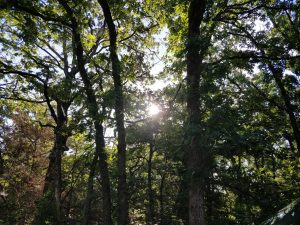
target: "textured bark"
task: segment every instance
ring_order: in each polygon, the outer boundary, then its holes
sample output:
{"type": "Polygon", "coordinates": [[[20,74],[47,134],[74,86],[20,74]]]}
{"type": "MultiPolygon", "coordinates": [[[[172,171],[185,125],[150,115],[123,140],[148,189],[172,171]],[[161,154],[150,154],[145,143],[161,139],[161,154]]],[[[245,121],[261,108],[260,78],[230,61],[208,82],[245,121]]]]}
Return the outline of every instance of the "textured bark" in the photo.
{"type": "Polygon", "coordinates": [[[102,187],[103,201],[103,224],[108,225],[112,225],[111,208],[112,210],[111,201],[110,184],[106,152],[105,151],[105,146],[104,133],[103,127],[100,121],[100,116],[98,112],[98,105],[95,94],[92,89],[92,86],[88,77],[88,75],[84,67],[83,60],[83,50],[82,46],[81,41],[79,43],[79,37],[75,38],[77,46],[76,55],[77,53],[77,59],[81,76],[84,83],[87,98],[89,113],[93,120],[96,133],[95,138],[96,147],[96,151],[99,157],[99,162],[100,172],[102,184],[101,189],[102,187]],[[80,46],[78,50],[78,45],[80,46]]]}
{"type": "Polygon", "coordinates": [[[50,221],[55,225],[59,225],[63,224],[63,217],[61,209],[61,188],[62,183],[61,176],[61,160],[62,154],[67,148],[66,144],[69,136],[68,132],[65,131],[67,124],[67,113],[70,104],[57,101],[56,119],[56,123],[54,145],[52,150],[49,156],[49,165],[47,170],[43,192],[43,197],[46,204],[42,206],[46,208],[47,204],[53,204],[54,199],[54,204],[55,212],[50,212],[47,214],[41,212],[37,212],[37,217],[35,220],[35,224],[43,224],[44,220],[49,220],[49,218],[53,218],[54,221],[50,221]]]}
{"type": "Polygon", "coordinates": [[[99,156],[99,164],[100,172],[102,183],[103,205],[102,211],[103,215],[103,224],[108,225],[112,225],[112,217],[111,212],[112,208],[111,199],[111,194],[110,183],[108,167],[107,160],[107,156],[105,150],[104,132],[102,125],[99,123],[95,123],[96,135],[96,144],[97,152],[99,156]]]}
{"type": "Polygon", "coordinates": [[[112,67],[112,75],[114,84],[115,100],[115,105],[116,125],[118,136],[118,142],[117,146],[118,152],[118,202],[117,215],[118,225],[125,225],[129,223],[128,209],[129,210],[127,189],[126,176],[126,135],[124,121],[124,105],[121,74],[121,65],[117,53],[117,35],[116,30],[111,13],[110,8],[106,0],[97,0],[102,8],[106,23],[108,27],[109,32],[110,44],[110,56],[112,67]]]}
{"type": "Polygon", "coordinates": [[[112,225],[111,208],[112,208],[111,203],[110,183],[109,176],[107,160],[107,156],[105,150],[105,143],[104,136],[103,131],[104,133],[103,127],[100,121],[100,116],[98,110],[98,105],[95,94],[93,90],[87,73],[84,67],[83,49],[80,37],[78,33],[76,28],[74,34],[76,45],[76,49],[77,61],[82,80],[83,80],[86,94],[87,96],[88,107],[89,113],[93,120],[96,133],[95,138],[96,147],[96,151],[99,157],[99,164],[102,184],[103,204],[103,220],[105,225],[112,225]]]}
{"type": "Polygon", "coordinates": [[[205,9],[205,0],[191,0],[188,13],[188,35],[187,58],[187,101],[188,117],[188,128],[187,138],[189,141],[187,163],[187,167],[189,178],[189,225],[205,225],[204,206],[204,180],[203,173],[205,161],[207,159],[205,151],[201,146],[199,139],[201,134],[200,129],[201,124],[200,99],[200,83],[202,58],[200,40],[200,27],[205,9]]]}
{"type": "Polygon", "coordinates": [[[94,183],[93,181],[95,176],[95,172],[97,163],[98,156],[96,152],[95,154],[90,167],[89,177],[88,179],[87,192],[84,206],[83,215],[83,220],[82,225],[88,225],[89,223],[90,214],[91,208],[91,204],[93,196],[93,187],[94,183]]]}
{"type": "Polygon", "coordinates": [[[77,64],[80,75],[84,84],[84,87],[87,98],[88,110],[89,114],[93,121],[96,133],[95,135],[96,151],[99,157],[99,163],[101,179],[101,188],[103,196],[103,204],[102,209],[103,217],[103,225],[112,225],[112,220],[111,209],[112,211],[111,196],[110,181],[109,176],[107,160],[107,155],[105,151],[105,145],[104,132],[102,124],[100,120],[101,117],[99,113],[99,109],[94,90],[93,91],[92,85],[87,72],[85,68],[85,63],[83,47],[80,35],[79,27],[73,10],[69,6],[65,0],[59,0],[59,2],[64,8],[67,13],[71,23],[72,32],[74,41],[74,52],[76,56],[77,64]]]}

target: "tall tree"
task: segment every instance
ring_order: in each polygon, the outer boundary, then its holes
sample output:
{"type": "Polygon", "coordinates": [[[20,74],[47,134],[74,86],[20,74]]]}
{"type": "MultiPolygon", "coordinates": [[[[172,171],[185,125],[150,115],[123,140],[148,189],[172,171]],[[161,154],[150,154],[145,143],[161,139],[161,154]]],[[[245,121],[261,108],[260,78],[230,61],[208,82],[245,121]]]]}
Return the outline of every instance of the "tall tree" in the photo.
{"type": "MultiPolygon", "coordinates": [[[[10,54],[8,58],[1,61],[1,73],[6,76],[18,76],[24,80],[30,87],[27,94],[29,97],[33,89],[38,98],[42,98],[41,102],[35,99],[26,98],[24,93],[19,93],[17,89],[11,97],[9,94],[5,98],[28,101],[39,103],[46,103],[51,116],[55,125],[49,124],[54,130],[55,135],[53,148],[49,157],[49,164],[45,180],[43,195],[44,195],[43,204],[38,207],[38,211],[44,212],[37,212],[36,224],[48,220],[58,224],[62,223],[61,200],[62,185],[61,174],[61,159],[62,155],[67,149],[67,140],[71,134],[68,124],[68,110],[76,96],[74,83],[74,79],[77,69],[68,62],[69,53],[68,48],[69,42],[66,37],[66,30],[50,26],[47,21],[41,22],[30,13],[26,14],[27,7],[23,8],[19,3],[13,2],[8,5],[8,9],[20,23],[15,23],[10,16],[5,17],[5,21],[12,26],[6,30],[6,35],[21,40],[20,44],[9,41],[6,36],[2,38],[2,42],[10,50],[10,54]],[[13,52],[20,57],[22,63],[18,63],[14,64],[9,60],[12,56],[13,52]],[[48,206],[48,202],[55,202],[53,211],[49,210],[47,214],[42,208],[48,206]],[[61,46],[62,50],[57,50],[55,43],[61,46]],[[60,79],[59,83],[53,84],[55,79],[60,79]],[[31,71],[34,67],[37,72],[35,74],[31,71]],[[47,34],[56,34],[55,38],[47,34]],[[35,23],[41,23],[38,28],[35,23]],[[52,105],[55,100],[56,106],[52,105]],[[15,31],[21,30],[19,34],[15,31]],[[40,32],[42,28],[44,33],[40,32]],[[38,54],[41,52],[45,54],[38,54]]],[[[17,79],[9,78],[15,80],[17,79]]]]}
{"type": "Polygon", "coordinates": [[[109,45],[110,53],[110,57],[112,68],[112,75],[114,83],[115,112],[116,122],[116,126],[118,134],[117,144],[118,152],[118,209],[117,213],[118,217],[118,225],[125,225],[129,223],[128,210],[129,209],[126,176],[126,137],[124,121],[124,109],[123,90],[123,86],[121,76],[121,64],[118,57],[117,52],[117,34],[114,22],[112,16],[110,8],[106,0],[98,0],[99,4],[101,5],[106,23],[108,27],[109,32],[110,46],[109,45]]]}
{"type": "Polygon", "coordinates": [[[59,0],[59,2],[63,7],[71,23],[70,27],[72,30],[72,35],[74,39],[74,50],[76,57],[77,66],[83,82],[85,91],[87,98],[88,110],[93,122],[96,133],[95,134],[96,151],[99,157],[99,163],[102,183],[103,203],[103,223],[106,225],[112,225],[112,219],[111,212],[112,214],[111,192],[109,174],[107,160],[107,156],[105,150],[104,130],[102,125],[101,116],[99,112],[99,108],[94,90],[93,89],[88,73],[85,67],[85,63],[84,50],[82,42],[80,29],[78,21],[74,12],[67,2],[68,1],[63,0],[59,0]]]}
{"type": "Polygon", "coordinates": [[[202,65],[204,53],[201,47],[200,26],[205,12],[206,2],[203,0],[191,0],[189,5],[188,16],[187,59],[187,107],[188,111],[187,132],[186,136],[188,141],[187,150],[187,165],[189,180],[189,189],[188,187],[189,195],[189,225],[205,225],[205,205],[204,201],[205,177],[206,164],[208,160],[208,153],[201,141],[201,122],[200,99],[200,80],[202,69],[202,65]]]}

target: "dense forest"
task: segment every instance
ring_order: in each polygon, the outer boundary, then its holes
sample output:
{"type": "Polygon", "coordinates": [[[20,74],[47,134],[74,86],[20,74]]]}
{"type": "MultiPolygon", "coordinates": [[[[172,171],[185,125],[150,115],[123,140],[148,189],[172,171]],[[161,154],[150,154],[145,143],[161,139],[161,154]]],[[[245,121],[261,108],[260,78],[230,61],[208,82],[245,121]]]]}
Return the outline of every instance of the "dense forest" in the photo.
{"type": "Polygon", "coordinates": [[[144,224],[151,225],[258,225],[300,196],[300,117],[300,0],[294,0],[122,0],[0,0],[0,225],[114,225],[144,224]]]}

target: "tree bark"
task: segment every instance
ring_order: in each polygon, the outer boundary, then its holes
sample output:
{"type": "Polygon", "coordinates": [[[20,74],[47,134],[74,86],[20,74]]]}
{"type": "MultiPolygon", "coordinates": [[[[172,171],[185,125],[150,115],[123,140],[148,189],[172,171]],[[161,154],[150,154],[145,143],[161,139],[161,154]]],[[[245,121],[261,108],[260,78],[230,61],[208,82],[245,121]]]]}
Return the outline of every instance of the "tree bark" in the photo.
{"type": "Polygon", "coordinates": [[[291,105],[291,100],[289,95],[283,84],[282,79],[282,71],[277,69],[270,63],[269,62],[268,66],[280,91],[280,93],[285,105],[285,108],[286,112],[288,115],[293,132],[294,136],[297,146],[298,153],[299,155],[300,147],[300,133],[299,128],[296,117],[295,116],[292,104],[291,105]]]}
{"type": "Polygon", "coordinates": [[[159,215],[160,213],[160,224],[165,224],[165,220],[164,205],[164,194],[165,178],[165,174],[162,174],[160,185],[159,192],[159,196],[160,210],[159,215]]]}
{"type": "Polygon", "coordinates": [[[43,213],[44,209],[38,209],[41,210],[37,212],[37,216],[34,223],[37,224],[43,224],[47,220],[54,220],[50,223],[57,225],[63,224],[63,215],[61,209],[61,191],[62,187],[61,168],[61,162],[62,154],[67,148],[67,141],[70,134],[65,130],[67,125],[67,112],[70,105],[69,103],[64,103],[58,100],[57,99],[56,122],[54,145],[49,157],[49,164],[46,175],[43,192],[43,199],[44,203],[41,207],[45,208],[54,201],[54,211],[49,210],[49,213],[43,213]]]}
{"type": "Polygon", "coordinates": [[[93,196],[93,189],[95,173],[97,163],[98,155],[95,151],[95,153],[92,162],[90,166],[89,179],[88,177],[87,192],[84,206],[83,215],[83,220],[82,225],[88,225],[89,223],[90,214],[91,208],[91,204],[93,196]]]}
{"type": "Polygon", "coordinates": [[[67,13],[71,23],[72,32],[75,44],[74,45],[74,52],[76,56],[77,64],[80,75],[84,84],[84,87],[87,98],[88,110],[90,116],[93,122],[95,130],[95,135],[96,151],[99,157],[99,163],[102,186],[101,186],[103,197],[103,204],[102,208],[103,218],[103,225],[112,225],[112,220],[111,209],[112,211],[111,196],[110,181],[109,176],[107,160],[107,155],[105,151],[105,145],[104,132],[102,124],[101,117],[99,113],[99,109],[95,93],[92,87],[91,81],[85,68],[84,52],[82,43],[80,35],[79,27],[74,12],[70,7],[65,0],[59,0],[59,2],[64,8],[67,13]]]}
{"type": "Polygon", "coordinates": [[[112,75],[114,84],[115,100],[115,105],[116,125],[118,136],[118,142],[117,146],[118,152],[118,206],[117,211],[118,225],[124,225],[129,224],[129,218],[128,213],[129,209],[127,188],[126,177],[126,135],[124,121],[124,111],[123,88],[121,76],[121,65],[117,53],[117,35],[110,8],[106,0],[98,0],[103,12],[108,28],[109,32],[110,44],[110,56],[112,67],[112,75]]]}
{"type": "MultiPolygon", "coordinates": [[[[174,215],[175,213],[177,217],[181,219],[184,225],[188,225],[189,223],[189,219],[188,200],[188,182],[186,177],[186,174],[182,174],[183,178],[180,182],[179,190],[178,193],[174,207],[174,215]]],[[[181,174],[184,173],[183,171],[179,173],[181,174]]],[[[187,168],[186,165],[185,168],[187,168]]]]}
{"type": "Polygon", "coordinates": [[[200,82],[202,58],[200,40],[200,25],[202,21],[205,10],[205,6],[206,4],[204,0],[191,0],[188,13],[188,34],[187,57],[187,99],[188,121],[188,125],[187,138],[189,142],[187,162],[187,168],[189,179],[189,225],[205,225],[204,206],[204,194],[205,186],[203,174],[205,169],[204,164],[207,159],[205,151],[201,146],[199,139],[201,134],[200,129],[201,124],[200,105],[200,82]]]}
{"type": "Polygon", "coordinates": [[[111,196],[110,182],[109,175],[107,160],[107,156],[105,150],[104,132],[102,124],[98,123],[95,123],[96,135],[96,144],[97,152],[99,156],[99,165],[102,184],[103,205],[102,211],[103,213],[103,224],[108,225],[112,225],[112,217],[111,213],[112,209],[111,196]]]}
{"type": "Polygon", "coordinates": [[[86,71],[84,67],[83,53],[83,49],[80,37],[76,28],[74,33],[76,45],[76,49],[77,61],[81,77],[84,83],[86,95],[87,95],[88,108],[90,116],[94,122],[95,131],[96,131],[95,139],[96,147],[96,151],[99,157],[99,164],[102,184],[103,204],[103,220],[105,225],[112,225],[111,208],[112,208],[111,203],[110,183],[109,176],[107,160],[107,156],[105,150],[105,143],[104,136],[103,131],[104,133],[103,127],[100,121],[100,116],[98,110],[98,104],[96,100],[96,97],[86,71]]]}
{"type": "Polygon", "coordinates": [[[0,176],[2,176],[4,172],[4,163],[3,156],[1,155],[3,155],[2,151],[4,150],[0,149],[0,176]]]}

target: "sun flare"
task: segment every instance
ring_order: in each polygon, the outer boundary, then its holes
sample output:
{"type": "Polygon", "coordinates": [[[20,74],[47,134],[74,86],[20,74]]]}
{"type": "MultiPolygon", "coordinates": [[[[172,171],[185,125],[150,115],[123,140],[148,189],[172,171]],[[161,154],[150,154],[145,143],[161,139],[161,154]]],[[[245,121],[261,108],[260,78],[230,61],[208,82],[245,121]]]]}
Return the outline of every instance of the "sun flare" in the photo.
{"type": "Polygon", "coordinates": [[[151,103],[149,107],[147,109],[149,115],[152,116],[157,114],[161,111],[160,110],[159,106],[155,105],[156,104],[151,103]]]}

